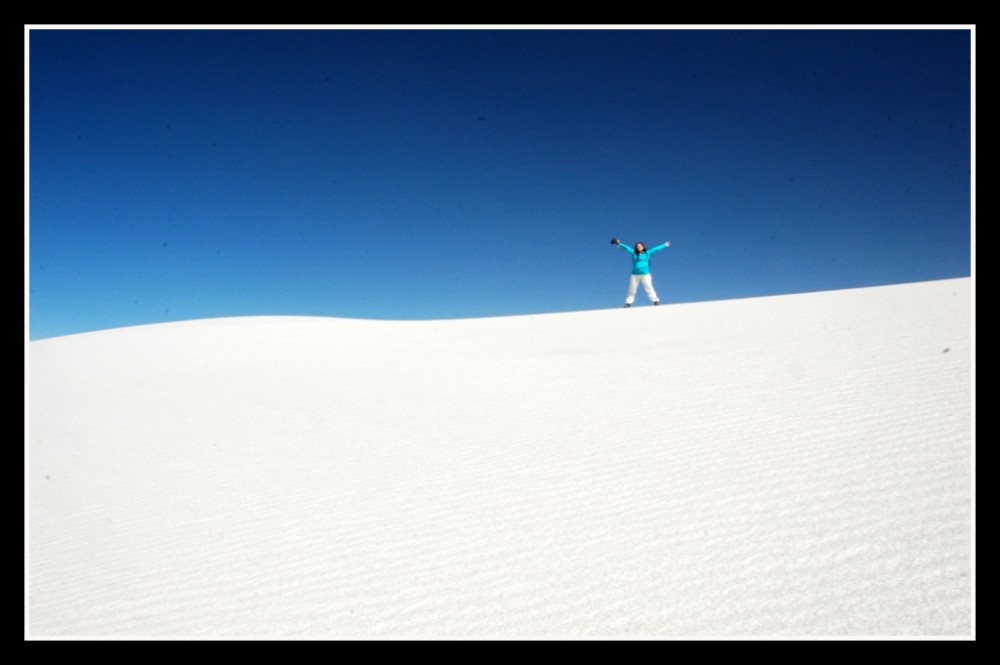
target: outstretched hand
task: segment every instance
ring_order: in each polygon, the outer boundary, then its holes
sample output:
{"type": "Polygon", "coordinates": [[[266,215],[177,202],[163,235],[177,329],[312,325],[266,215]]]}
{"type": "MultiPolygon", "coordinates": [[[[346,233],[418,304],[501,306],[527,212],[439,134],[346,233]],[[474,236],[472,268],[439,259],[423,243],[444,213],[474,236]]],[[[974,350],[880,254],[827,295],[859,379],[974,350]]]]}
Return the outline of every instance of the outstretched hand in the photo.
{"type": "Polygon", "coordinates": [[[618,238],[612,238],[610,242],[614,245],[620,245],[620,242],[618,238]]]}
{"type": "Polygon", "coordinates": [[[666,241],[665,244],[666,247],[669,247],[671,243],[669,242],[671,241],[666,241]]]}

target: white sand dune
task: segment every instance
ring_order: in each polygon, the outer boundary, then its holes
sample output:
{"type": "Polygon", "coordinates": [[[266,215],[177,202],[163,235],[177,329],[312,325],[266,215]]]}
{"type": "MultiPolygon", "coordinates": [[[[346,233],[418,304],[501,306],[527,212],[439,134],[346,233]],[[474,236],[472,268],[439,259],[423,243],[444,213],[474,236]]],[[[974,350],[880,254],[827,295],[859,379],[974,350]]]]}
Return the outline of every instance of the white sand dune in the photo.
{"type": "Polygon", "coordinates": [[[957,280],[722,302],[490,319],[402,322],[286,317],[219,319],[111,330],[34,342],[29,345],[28,636],[244,636],[377,637],[972,636],[972,367],[970,279],[957,280]]]}

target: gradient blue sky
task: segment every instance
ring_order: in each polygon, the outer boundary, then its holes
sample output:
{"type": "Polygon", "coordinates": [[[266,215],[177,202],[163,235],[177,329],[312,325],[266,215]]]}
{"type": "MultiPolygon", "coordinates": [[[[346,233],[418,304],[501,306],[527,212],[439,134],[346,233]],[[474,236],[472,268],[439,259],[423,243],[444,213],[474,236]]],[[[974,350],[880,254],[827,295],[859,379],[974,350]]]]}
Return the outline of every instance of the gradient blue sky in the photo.
{"type": "Polygon", "coordinates": [[[673,245],[651,262],[656,286],[665,303],[750,297],[969,276],[971,272],[971,33],[969,29],[455,30],[116,30],[36,28],[28,31],[29,335],[33,339],[122,326],[220,316],[299,315],[389,319],[455,318],[622,307],[631,267],[625,254],[609,245],[610,237],[673,245]]]}

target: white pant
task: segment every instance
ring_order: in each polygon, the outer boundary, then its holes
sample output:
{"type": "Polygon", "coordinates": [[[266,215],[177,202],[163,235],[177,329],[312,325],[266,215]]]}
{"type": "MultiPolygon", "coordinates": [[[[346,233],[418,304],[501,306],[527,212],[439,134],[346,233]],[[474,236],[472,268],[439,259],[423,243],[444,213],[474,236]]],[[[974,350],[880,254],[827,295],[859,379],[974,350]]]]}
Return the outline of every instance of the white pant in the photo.
{"type": "Polygon", "coordinates": [[[651,302],[658,302],[658,298],[652,283],[652,277],[650,274],[642,275],[636,275],[634,274],[630,276],[629,290],[625,304],[633,304],[639,283],[641,282],[647,295],[651,302]]]}

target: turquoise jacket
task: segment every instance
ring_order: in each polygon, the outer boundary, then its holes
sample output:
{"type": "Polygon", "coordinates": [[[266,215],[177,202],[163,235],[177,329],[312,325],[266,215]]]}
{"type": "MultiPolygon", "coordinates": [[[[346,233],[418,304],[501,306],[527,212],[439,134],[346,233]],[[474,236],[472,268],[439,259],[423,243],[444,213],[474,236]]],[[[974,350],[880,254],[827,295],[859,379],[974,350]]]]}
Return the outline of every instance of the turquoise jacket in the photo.
{"type": "Polygon", "coordinates": [[[655,247],[647,249],[641,254],[637,255],[633,248],[624,244],[618,244],[619,247],[630,254],[633,262],[633,266],[632,275],[645,275],[650,274],[649,265],[649,260],[651,255],[668,247],[665,243],[655,247]]]}

